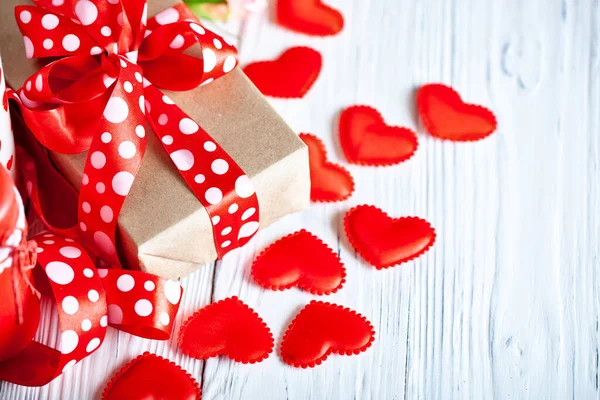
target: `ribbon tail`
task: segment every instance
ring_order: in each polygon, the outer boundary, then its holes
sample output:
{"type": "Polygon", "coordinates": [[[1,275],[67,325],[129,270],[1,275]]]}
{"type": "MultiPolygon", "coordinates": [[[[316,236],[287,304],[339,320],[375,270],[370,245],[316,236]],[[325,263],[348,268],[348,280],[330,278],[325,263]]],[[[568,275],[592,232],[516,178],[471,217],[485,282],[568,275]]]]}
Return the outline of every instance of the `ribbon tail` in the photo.
{"type": "Polygon", "coordinates": [[[24,324],[24,310],[23,299],[25,292],[22,287],[20,283],[20,275],[21,273],[19,267],[13,261],[13,266],[11,271],[12,277],[11,281],[12,281],[13,294],[16,308],[17,316],[17,322],[20,326],[24,324]]]}

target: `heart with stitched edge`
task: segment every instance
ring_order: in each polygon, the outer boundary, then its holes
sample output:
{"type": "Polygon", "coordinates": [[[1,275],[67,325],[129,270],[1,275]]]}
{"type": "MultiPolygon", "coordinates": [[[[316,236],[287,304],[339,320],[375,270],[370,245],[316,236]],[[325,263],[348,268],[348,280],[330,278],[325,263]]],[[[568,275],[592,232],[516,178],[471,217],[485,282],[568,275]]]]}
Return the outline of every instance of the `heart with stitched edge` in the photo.
{"type": "Polygon", "coordinates": [[[314,202],[329,202],[342,201],[348,199],[354,191],[355,187],[354,181],[351,175],[346,169],[327,160],[327,155],[324,144],[315,135],[303,133],[298,135],[308,147],[309,155],[311,186],[311,200],[314,202]]]}
{"type": "Polygon", "coordinates": [[[481,106],[464,103],[460,96],[453,88],[440,84],[429,84],[421,87],[417,93],[417,99],[418,111],[426,129],[432,136],[442,139],[460,142],[480,140],[492,134],[497,128],[497,120],[493,112],[481,106]]]}
{"type": "Polygon", "coordinates": [[[234,361],[252,364],[267,359],[274,346],[273,336],[266,324],[251,308],[234,296],[209,305],[199,310],[184,322],[180,331],[179,346],[183,353],[197,359],[206,359],[220,355],[225,355],[234,361]]]}
{"type": "Polygon", "coordinates": [[[262,61],[249,64],[243,70],[249,78],[262,93],[267,96],[283,98],[303,98],[313,85],[319,76],[322,68],[322,55],[317,51],[307,47],[293,47],[284,52],[278,59],[271,61],[262,61]]]}
{"type": "Polygon", "coordinates": [[[279,24],[297,32],[318,36],[327,36],[334,35],[342,31],[344,24],[344,16],[337,10],[324,4],[319,0],[278,0],[277,5],[277,19],[279,24]]]}
{"type": "Polygon", "coordinates": [[[381,114],[372,107],[364,106],[352,106],[341,112],[339,127],[340,143],[347,159],[351,163],[368,166],[386,166],[398,164],[411,158],[416,152],[418,145],[416,133],[408,128],[390,126],[385,123],[381,114]]]}
{"type": "Polygon", "coordinates": [[[346,271],[344,266],[337,254],[317,237],[305,230],[301,230],[277,241],[264,250],[255,260],[252,267],[252,276],[258,284],[268,289],[281,291],[296,286],[313,294],[324,295],[334,293],[342,287],[345,281],[346,271]]]}
{"type": "Polygon", "coordinates": [[[197,381],[188,373],[175,363],[157,355],[146,352],[120,369],[111,379],[105,388],[102,395],[102,400],[120,400],[124,399],[131,400],[159,399],[164,400],[197,400],[201,398],[201,389],[197,381]]]}
{"type": "Polygon", "coordinates": [[[313,300],[299,312],[288,328],[283,339],[280,351],[282,358],[287,364],[302,368],[313,367],[322,363],[332,353],[343,355],[359,354],[371,346],[375,338],[375,332],[373,326],[365,317],[350,309],[342,306],[313,300]]]}
{"type": "Polygon", "coordinates": [[[347,212],[344,220],[345,232],[351,244],[364,259],[378,269],[384,269],[410,261],[425,253],[435,243],[436,235],[434,228],[425,220],[415,217],[404,217],[395,219],[390,217],[380,209],[374,206],[360,205],[347,212]]]}

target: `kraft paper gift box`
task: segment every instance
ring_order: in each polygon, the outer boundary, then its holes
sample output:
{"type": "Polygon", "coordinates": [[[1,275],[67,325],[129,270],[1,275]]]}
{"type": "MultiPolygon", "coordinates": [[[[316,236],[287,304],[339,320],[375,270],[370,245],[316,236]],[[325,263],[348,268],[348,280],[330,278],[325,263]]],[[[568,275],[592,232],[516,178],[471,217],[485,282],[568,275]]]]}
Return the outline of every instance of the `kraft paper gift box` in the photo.
{"type": "MultiPolygon", "coordinates": [[[[310,180],[307,148],[274,110],[241,70],[237,69],[210,84],[185,92],[164,92],[185,112],[202,126],[232,157],[253,181],[259,201],[261,230],[287,215],[305,209],[310,203],[310,180]]],[[[148,147],[139,172],[119,216],[117,236],[120,258],[127,267],[141,270],[169,278],[184,277],[217,257],[213,236],[212,224],[204,207],[186,185],[154,133],[147,125],[148,147]]],[[[28,77],[34,74],[40,67],[39,61],[26,59],[22,35],[17,26],[14,15],[14,6],[31,3],[22,0],[1,0],[0,52],[3,54],[7,83],[15,89],[20,88],[28,77]]],[[[65,155],[52,152],[50,156],[59,170],[75,188],[79,188],[87,153],[65,155]]],[[[176,0],[149,0],[149,15],[153,15],[180,2],[176,0]]]]}

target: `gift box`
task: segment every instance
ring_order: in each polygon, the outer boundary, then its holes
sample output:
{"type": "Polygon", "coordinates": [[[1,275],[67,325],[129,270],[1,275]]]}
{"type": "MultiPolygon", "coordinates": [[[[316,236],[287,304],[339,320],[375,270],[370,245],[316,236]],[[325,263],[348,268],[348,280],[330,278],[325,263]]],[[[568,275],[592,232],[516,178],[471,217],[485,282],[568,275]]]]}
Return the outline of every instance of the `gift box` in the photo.
{"type": "MultiPolygon", "coordinates": [[[[185,176],[194,163],[188,150],[169,153],[168,144],[174,139],[160,130],[167,115],[151,115],[147,85],[169,73],[164,64],[144,66],[144,93],[146,97],[146,116],[155,123],[135,122],[137,136],[145,138],[147,146],[135,179],[127,193],[123,193],[109,182],[90,183],[86,172],[90,163],[96,167],[99,160],[89,156],[89,146],[106,144],[102,131],[96,131],[88,141],[86,150],[75,154],[51,150],[49,154],[55,166],[72,186],[93,200],[80,202],[79,220],[100,216],[106,221],[106,214],[88,186],[94,186],[100,199],[113,189],[119,194],[126,194],[122,207],[118,213],[115,245],[105,238],[111,234],[93,233],[83,221],[76,228],[86,244],[102,258],[116,247],[121,265],[170,278],[182,277],[229,251],[245,244],[259,227],[263,229],[284,216],[307,208],[310,196],[310,182],[307,150],[304,144],[277,114],[239,68],[220,76],[206,79],[201,86],[183,91],[160,89],[166,104],[175,104],[185,114],[178,126],[188,139],[205,131],[213,140],[204,141],[205,156],[222,151],[231,158],[213,160],[207,173],[185,176]],[[221,182],[230,189],[198,188],[212,177],[219,186],[221,182]],[[235,180],[236,167],[245,174],[235,180]],[[250,207],[255,191],[258,205],[250,207]]],[[[46,62],[24,58],[25,54],[36,57],[44,56],[44,50],[20,32],[35,23],[37,9],[20,10],[20,27],[15,20],[15,6],[23,4],[24,0],[3,0],[0,4],[2,23],[0,49],[7,63],[5,70],[8,85],[18,90],[25,107],[21,111],[33,133],[38,139],[46,134],[44,124],[31,122],[30,114],[39,102],[30,99],[38,88],[47,88],[47,72],[39,72],[46,62]]],[[[199,25],[188,22],[171,23],[175,13],[183,14],[182,4],[175,0],[149,0],[148,15],[159,13],[158,24],[149,21],[145,40],[169,53],[186,43],[192,28],[202,38],[212,34],[199,25]],[[178,34],[177,29],[186,24],[185,34],[178,34]]],[[[233,65],[229,55],[219,56],[219,51],[229,48],[224,40],[215,35],[208,53],[203,50],[197,58],[205,62],[214,64],[213,56],[217,52],[217,65],[208,76],[220,67],[228,71],[233,65]]],[[[122,66],[135,65],[135,56],[118,54],[126,51],[121,44],[114,44],[122,66]]],[[[49,21],[53,32],[64,27],[68,20],[41,17],[42,26],[49,21]]],[[[78,21],[67,32],[87,26],[89,21],[78,21]]],[[[117,155],[138,154],[132,149],[120,148],[117,155]]],[[[128,92],[138,90],[127,81],[122,87],[128,92]]],[[[80,51],[88,39],[77,38],[77,46],[80,51]]],[[[61,45],[66,49],[72,46],[66,35],[61,45]]],[[[91,14],[95,20],[99,10],[94,6],[91,14]]],[[[109,54],[102,62],[117,60],[109,54]]],[[[43,143],[51,149],[54,138],[43,143]]],[[[90,53],[97,54],[100,47],[93,46],[90,53]]],[[[46,38],[43,47],[52,47],[46,38]]],[[[70,64],[71,69],[60,77],[66,76],[75,68],[70,64]]],[[[193,53],[196,48],[188,48],[185,53],[193,53]]],[[[142,76],[137,71],[133,80],[142,76]]],[[[38,96],[47,95],[42,89],[38,96]]],[[[104,157],[100,164],[108,163],[104,157]]],[[[82,107],[81,114],[88,114],[82,107]]]]}

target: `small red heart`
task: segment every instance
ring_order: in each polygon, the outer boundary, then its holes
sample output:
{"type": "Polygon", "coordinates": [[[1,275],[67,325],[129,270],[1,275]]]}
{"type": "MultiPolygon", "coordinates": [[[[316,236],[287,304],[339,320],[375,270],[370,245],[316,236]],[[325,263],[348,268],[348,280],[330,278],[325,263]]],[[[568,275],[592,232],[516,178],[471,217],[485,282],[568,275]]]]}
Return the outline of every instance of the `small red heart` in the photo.
{"type": "Polygon", "coordinates": [[[257,62],[247,65],[244,69],[245,73],[262,93],[267,96],[285,98],[302,98],[310,89],[317,79],[320,74],[322,66],[322,57],[320,53],[313,49],[306,47],[293,47],[284,52],[279,58],[273,61],[265,61],[257,62]]]}
{"type": "Polygon", "coordinates": [[[266,324],[252,309],[235,297],[231,297],[209,305],[199,310],[186,321],[182,326],[180,333],[179,345],[183,353],[198,359],[206,359],[220,355],[225,355],[234,361],[252,364],[266,359],[273,349],[274,343],[273,336],[266,324]]]}
{"type": "Polygon", "coordinates": [[[289,29],[302,33],[319,36],[328,36],[337,34],[344,28],[344,18],[342,14],[335,9],[324,4],[319,0],[278,0],[277,7],[277,18],[279,23],[289,29]]]}
{"type": "Polygon", "coordinates": [[[339,129],[341,146],[349,162],[356,164],[370,166],[384,166],[395,165],[411,158],[416,152],[418,145],[417,137],[414,131],[407,128],[388,126],[379,112],[371,107],[363,106],[353,106],[344,110],[340,117],[339,129]]]}
{"type": "Polygon", "coordinates": [[[327,156],[324,144],[315,135],[302,133],[299,136],[308,147],[309,155],[311,186],[311,200],[314,202],[329,202],[342,201],[348,199],[354,191],[355,187],[354,181],[351,175],[345,168],[327,161],[327,156]]]}
{"type": "Polygon", "coordinates": [[[337,254],[317,237],[305,230],[301,230],[285,237],[272,244],[257,257],[252,266],[252,275],[256,282],[267,289],[278,290],[284,290],[296,286],[313,294],[323,295],[334,293],[342,287],[345,281],[346,271],[344,266],[337,254]]]}
{"type": "Polygon", "coordinates": [[[288,328],[283,339],[281,347],[281,356],[287,364],[302,368],[313,367],[322,363],[332,353],[343,355],[359,354],[371,346],[375,338],[375,331],[370,322],[363,316],[354,311],[342,306],[313,300],[297,315],[288,328]]]}
{"type": "Polygon", "coordinates": [[[13,163],[14,159],[14,155],[11,155],[11,156],[6,165],[6,169],[10,171],[12,170],[13,163]]]}
{"type": "Polygon", "coordinates": [[[146,352],[133,360],[118,371],[111,379],[105,388],[102,395],[102,400],[143,400],[150,399],[173,400],[197,400],[201,398],[201,389],[197,381],[188,373],[175,363],[157,355],[146,352]]]}
{"type": "Polygon", "coordinates": [[[497,128],[497,119],[491,111],[481,106],[464,103],[459,94],[450,87],[439,84],[423,85],[418,91],[417,98],[418,110],[425,127],[432,136],[442,139],[461,142],[480,140],[492,134],[497,128]]]}
{"type": "Polygon", "coordinates": [[[378,269],[388,268],[414,259],[425,253],[434,243],[436,238],[435,229],[426,221],[416,217],[405,217],[394,219],[378,208],[373,206],[360,205],[352,209],[346,214],[344,222],[346,234],[351,244],[364,259],[378,269]]]}

